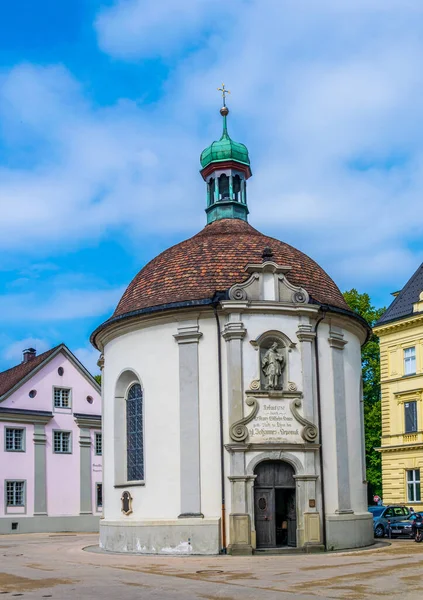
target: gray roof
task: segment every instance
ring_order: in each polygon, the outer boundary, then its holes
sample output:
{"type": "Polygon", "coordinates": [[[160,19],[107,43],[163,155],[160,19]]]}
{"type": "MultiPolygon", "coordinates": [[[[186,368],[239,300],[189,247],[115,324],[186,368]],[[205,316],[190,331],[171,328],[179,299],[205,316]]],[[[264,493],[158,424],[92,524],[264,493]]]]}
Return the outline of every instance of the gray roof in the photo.
{"type": "Polygon", "coordinates": [[[389,322],[404,318],[413,314],[413,304],[419,301],[419,296],[423,289],[423,263],[422,263],[403,288],[382,316],[377,322],[376,325],[380,325],[389,322]]]}

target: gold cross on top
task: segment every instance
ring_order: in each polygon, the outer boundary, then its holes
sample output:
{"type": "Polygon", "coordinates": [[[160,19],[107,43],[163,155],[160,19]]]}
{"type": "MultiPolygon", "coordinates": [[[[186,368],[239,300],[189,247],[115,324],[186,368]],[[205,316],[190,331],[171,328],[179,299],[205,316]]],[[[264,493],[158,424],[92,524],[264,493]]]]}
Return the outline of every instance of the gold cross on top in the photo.
{"type": "Polygon", "coordinates": [[[226,106],[226,94],[230,94],[230,91],[225,88],[225,84],[223,82],[221,88],[217,88],[218,91],[222,92],[223,102],[223,106],[226,106]]]}

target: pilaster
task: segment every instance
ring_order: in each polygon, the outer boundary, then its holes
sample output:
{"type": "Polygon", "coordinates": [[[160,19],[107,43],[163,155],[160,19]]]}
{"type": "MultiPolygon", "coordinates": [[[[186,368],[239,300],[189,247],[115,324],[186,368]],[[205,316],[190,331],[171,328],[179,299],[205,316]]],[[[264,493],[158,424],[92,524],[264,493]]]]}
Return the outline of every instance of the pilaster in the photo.
{"type": "MultiPolygon", "coordinates": [[[[307,321],[299,323],[297,337],[300,343],[301,356],[302,360],[302,378],[303,396],[302,405],[305,419],[306,419],[317,426],[317,403],[314,392],[314,377],[313,377],[315,365],[314,366],[313,346],[316,335],[312,325],[307,321]]],[[[315,472],[315,458],[314,454],[308,453],[305,458],[306,462],[305,467],[309,472],[315,472]]]]}
{"type": "Polygon", "coordinates": [[[79,442],[80,452],[80,514],[92,514],[92,493],[91,470],[91,437],[90,430],[82,427],[80,430],[79,442]]]}
{"type": "Polygon", "coordinates": [[[346,405],[344,365],[344,358],[343,351],[346,344],[342,330],[338,327],[330,325],[328,342],[331,349],[331,356],[333,379],[333,393],[335,420],[335,436],[336,442],[335,453],[338,488],[338,506],[336,513],[340,514],[353,512],[351,508],[350,483],[348,449],[348,435],[346,405]]]}
{"type": "Polygon", "coordinates": [[[47,515],[47,482],[46,459],[46,443],[45,424],[35,423],[34,426],[34,434],[33,438],[34,444],[34,516],[43,516],[47,515]]]}
{"type": "Polygon", "coordinates": [[[241,313],[233,313],[229,314],[228,319],[223,329],[222,335],[226,342],[227,368],[228,380],[227,384],[229,409],[229,425],[243,418],[243,381],[242,358],[242,341],[246,334],[246,330],[241,319],[241,313]]]}
{"type": "Polygon", "coordinates": [[[174,337],[179,346],[179,389],[180,411],[180,465],[181,513],[178,518],[202,517],[201,510],[200,465],[199,399],[199,373],[198,344],[202,334],[199,329],[197,320],[180,323],[178,327],[178,333],[174,337]]]}

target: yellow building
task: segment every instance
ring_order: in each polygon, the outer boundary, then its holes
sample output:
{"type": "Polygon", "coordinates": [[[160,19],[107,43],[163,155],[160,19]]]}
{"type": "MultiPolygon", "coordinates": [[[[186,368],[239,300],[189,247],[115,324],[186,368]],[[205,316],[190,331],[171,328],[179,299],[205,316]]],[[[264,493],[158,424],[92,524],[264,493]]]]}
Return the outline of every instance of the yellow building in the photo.
{"type": "Polygon", "coordinates": [[[421,491],[421,476],[423,472],[423,263],[400,292],[395,294],[395,299],[373,329],[380,340],[382,411],[382,438],[381,442],[383,497],[383,504],[404,503],[416,510],[423,510],[421,491]]]}

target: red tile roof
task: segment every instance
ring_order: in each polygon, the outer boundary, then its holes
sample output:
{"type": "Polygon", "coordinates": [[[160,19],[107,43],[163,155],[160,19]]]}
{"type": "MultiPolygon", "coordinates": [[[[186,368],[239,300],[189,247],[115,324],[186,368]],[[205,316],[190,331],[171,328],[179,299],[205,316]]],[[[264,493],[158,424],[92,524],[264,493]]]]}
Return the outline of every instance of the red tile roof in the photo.
{"type": "Polygon", "coordinates": [[[249,276],[244,269],[248,263],[261,263],[264,247],[270,247],[273,253],[273,260],[278,264],[292,267],[287,277],[293,284],[304,287],[314,301],[343,309],[350,310],[337,286],[321,267],[309,257],[291,246],[274,238],[262,234],[246,222],[238,219],[222,219],[209,224],[195,236],[168,249],[148,263],[134,278],[123,295],[114,313],[112,318],[138,310],[170,303],[213,298],[215,292],[228,290],[233,284],[245,281],[249,276]]]}
{"type": "Polygon", "coordinates": [[[0,373],[0,397],[7,393],[10,390],[25,377],[28,375],[55,352],[59,346],[57,346],[49,350],[24,363],[22,363],[5,371],[0,373]]]}

